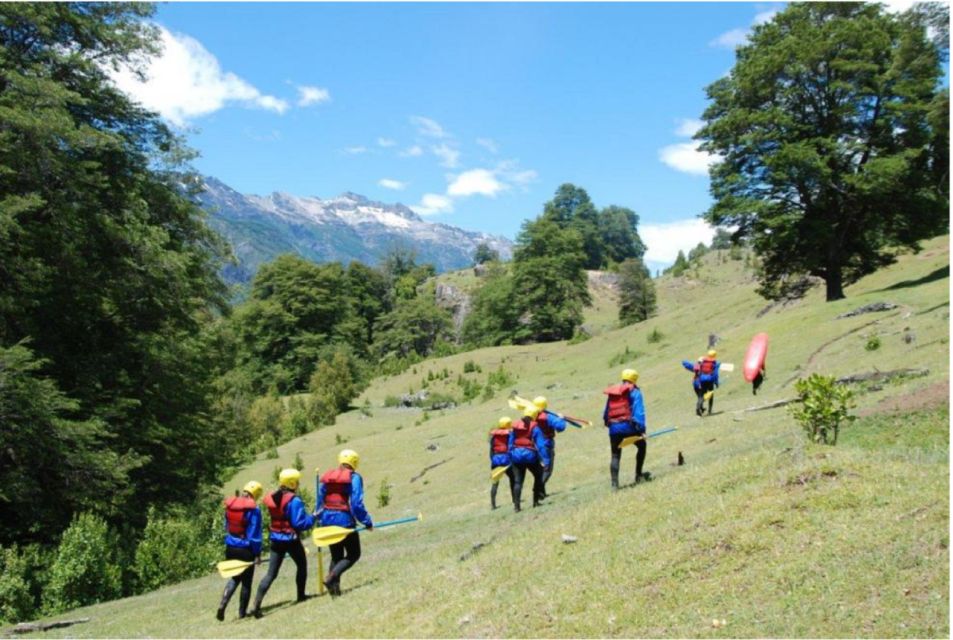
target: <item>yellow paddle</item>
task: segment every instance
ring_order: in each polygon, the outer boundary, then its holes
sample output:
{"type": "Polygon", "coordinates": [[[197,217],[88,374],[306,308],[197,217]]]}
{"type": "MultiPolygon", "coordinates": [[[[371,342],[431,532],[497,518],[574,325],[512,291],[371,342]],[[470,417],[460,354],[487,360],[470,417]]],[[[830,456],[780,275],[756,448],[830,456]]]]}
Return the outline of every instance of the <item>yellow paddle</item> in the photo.
{"type": "Polygon", "coordinates": [[[218,562],[216,566],[219,573],[222,578],[229,578],[237,576],[243,573],[246,569],[255,563],[252,561],[244,561],[235,559],[218,562]]]}
{"type": "Polygon", "coordinates": [[[632,445],[636,442],[641,440],[676,431],[678,427],[673,427],[661,430],[660,430],[647,435],[637,435],[628,437],[622,440],[619,444],[620,448],[626,447],[632,445]]]}
{"type": "MultiPolygon", "coordinates": [[[[366,529],[364,526],[354,529],[336,526],[331,526],[319,527],[314,529],[312,535],[312,539],[314,543],[318,548],[338,543],[354,531],[360,531],[366,529]]],[[[379,523],[373,527],[376,529],[414,521],[422,520],[422,513],[418,515],[396,520],[379,523]]]]}
{"type": "Polygon", "coordinates": [[[498,466],[492,469],[491,474],[491,482],[495,483],[499,482],[511,465],[507,465],[503,466],[498,466]]]}
{"type": "MultiPolygon", "coordinates": [[[[588,426],[592,426],[592,422],[588,420],[557,413],[546,409],[545,412],[565,420],[570,424],[578,428],[584,428],[588,426]]],[[[508,399],[508,403],[511,408],[519,411],[523,411],[530,406],[534,406],[532,402],[515,394],[514,396],[508,399]]]]}

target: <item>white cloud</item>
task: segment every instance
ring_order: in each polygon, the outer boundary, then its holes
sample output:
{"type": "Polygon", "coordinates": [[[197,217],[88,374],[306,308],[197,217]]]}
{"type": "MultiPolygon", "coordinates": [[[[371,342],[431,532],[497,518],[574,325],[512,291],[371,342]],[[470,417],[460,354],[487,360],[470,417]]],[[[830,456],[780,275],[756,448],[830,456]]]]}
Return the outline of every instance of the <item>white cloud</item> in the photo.
{"type": "Polygon", "coordinates": [[[698,150],[696,142],[686,142],[669,145],[659,150],[659,159],[667,165],[679,171],[696,175],[708,175],[708,167],[718,159],[705,152],[698,150]]]}
{"type": "Polygon", "coordinates": [[[383,178],[377,183],[382,187],[389,189],[396,190],[402,190],[406,187],[406,183],[404,182],[388,178],[383,178]]]}
{"type": "MultiPolygon", "coordinates": [[[[733,49],[746,43],[750,34],[750,27],[746,28],[736,28],[721,34],[709,43],[710,46],[715,47],[733,49]]],[[[752,26],[756,26],[770,21],[779,11],[779,9],[770,9],[757,13],[752,21],[752,26]]]]}
{"type": "Polygon", "coordinates": [[[472,169],[459,174],[452,180],[447,189],[447,196],[462,197],[473,195],[481,195],[492,198],[508,187],[499,181],[493,172],[486,169],[472,169]]]}
{"type": "Polygon", "coordinates": [[[409,207],[416,213],[423,216],[432,215],[453,211],[453,201],[448,197],[440,194],[426,193],[421,199],[421,204],[409,207]]]}
{"type": "Polygon", "coordinates": [[[418,145],[414,145],[406,149],[398,154],[404,157],[418,157],[423,155],[424,151],[422,147],[418,145]]]}
{"type": "Polygon", "coordinates": [[[330,101],[330,95],[328,90],[320,87],[312,86],[298,86],[297,88],[299,95],[297,105],[302,107],[314,104],[318,104],[330,101]]]}
{"type": "Polygon", "coordinates": [[[477,138],[476,141],[477,144],[485,148],[489,151],[494,154],[498,153],[499,149],[498,145],[493,139],[487,138],[477,138]]]}
{"type": "Polygon", "coordinates": [[[689,219],[657,224],[639,224],[639,234],[646,246],[645,262],[665,266],[674,262],[680,249],[687,256],[688,252],[700,243],[710,244],[716,230],[700,218],[689,219]]]}
{"type": "Polygon", "coordinates": [[[343,152],[350,155],[357,155],[362,154],[367,152],[369,150],[364,146],[360,146],[356,146],[346,147],[343,152]]]}
{"type": "Polygon", "coordinates": [[[879,3],[883,5],[886,11],[892,13],[901,13],[913,7],[917,2],[914,0],[879,0],[879,3]]]}
{"type": "Polygon", "coordinates": [[[382,147],[393,147],[398,143],[394,140],[389,138],[382,137],[378,137],[377,144],[382,147]]]}
{"type": "Polygon", "coordinates": [[[415,125],[419,134],[429,137],[438,138],[444,138],[448,137],[448,133],[443,128],[440,124],[433,120],[422,116],[410,116],[411,123],[415,125]]]}
{"type": "Polygon", "coordinates": [[[678,126],[675,131],[676,135],[684,137],[691,137],[704,126],[704,122],[697,119],[680,119],[678,126]]]}
{"type": "Polygon", "coordinates": [[[442,145],[430,147],[433,154],[442,159],[440,165],[449,168],[455,168],[459,166],[459,161],[460,151],[445,144],[440,144],[442,145]]]}
{"type": "Polygon", "coordinates": [[[117,87],[148,108],[157,112],[177,126],[184,126],[189,120],[218,111],[230,103],[282,113],[290,107],[287,102],[273,96],[263,94],[256,88],[232,72],[223,71],[216,57],[204,48],[200,42],[184,34],[174,34],[159,25],[162,52],[147,62],[144,69],[146,81],[142,83],[128,67],[109,72],[117,87]]]}

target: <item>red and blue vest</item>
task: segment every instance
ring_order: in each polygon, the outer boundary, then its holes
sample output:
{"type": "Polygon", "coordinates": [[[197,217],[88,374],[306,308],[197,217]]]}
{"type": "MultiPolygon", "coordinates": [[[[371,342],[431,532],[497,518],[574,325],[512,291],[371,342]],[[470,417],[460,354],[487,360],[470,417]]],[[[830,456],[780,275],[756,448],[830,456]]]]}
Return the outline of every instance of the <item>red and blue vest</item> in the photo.
{"type": "Polygon", "coordinates": [[[320,478],[325,487],[325,494],[323,508],[331,510],[342,511],[350,511],[349,499],[351,492],[351,484],[352,470],[345,467],[338,467],[327,472],[320,478]]]}
{"type": "Polygon", "coordinates": [[[513,421],[514,445],[515,448],[524,448],[536,451],[536,447],[532,437],[532,429],[535,424],[527,421],[513,421]]]}
{"type": "Polygon", "coordinates": [[[552,441],[555,438],[556,432],[554,428],[549,424],[548,416],[545,411],[541,411],[536,419],[536,424],[541,430],[545,438],[552,441]]]}
{"type": "Polygon", "coordinates": [[[508,440],[510,431],[507,429],[495,429],[490,431],[493,454],[507,453],[508,449],[508,440]]]}
{"type": "Polygon", "coordinates": [[[267,494],[264,500],[264,504],[268,509],[271,519],[269,530],[278,533],[293,534],[295,531],[286,515],[286,509],[289,502],[295,497],[295,493],[284,489],[274,492],[276,493],[267,494]],[[276,502],[275,496],[279,496],[279,502],[276,502]]]}
{"type": "Polygon", "coordinates": [[[698,371],[702,374],[708,375],[714,373],[716,360],[705,357],[701,362],[698,367],[698,371]]]}
{"type": "Polygon", "coordinates": [[[245,518],[247,512],[256,508],[256,503],[253,498],[245,496],[233,497],[225,500],[227,528],[228,533],[236,537],[245,538],[247,524],[245,518]]]}
{"type": "Polygon", "coordinates": [[[630,392],[638,387],[630,382],[626,381],[608,388],[603,392],[609,395],[607,417],[609,423],[625,422],[632,420],[632,410],[630,402],[630,392]]]}

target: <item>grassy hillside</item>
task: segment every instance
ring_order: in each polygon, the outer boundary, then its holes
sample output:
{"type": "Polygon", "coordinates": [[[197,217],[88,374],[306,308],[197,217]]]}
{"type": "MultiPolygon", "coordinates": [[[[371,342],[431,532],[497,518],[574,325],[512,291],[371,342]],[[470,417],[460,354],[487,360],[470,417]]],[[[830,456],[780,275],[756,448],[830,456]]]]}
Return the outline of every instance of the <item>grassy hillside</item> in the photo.
{"type": "MultiPolygon", "coordinates": [[[[317,598],[293,606],[293,568],[287,565],[267,596],[264,620],[236,620],[237,595],[223,624],[213,618],[223,582],[214,574],[146,595],[87,608],[63,617],[90,616],[91,622],[45,634],[62,637],[524,637],[790,637],[944,637],[949,635],[949,239],[929,241],[925,250],[848,287],[846,300],[824,304],[821,289],[793,305],[771,308],[755,294],[750,270],[721,251],[709,255],[696,275],[659,281],[660,316],[640,325],[606,331],[583,343],[492,348],[424,363],[403,374],[378,380],[355,404],[371,407],[339,417],[337,424],[279,447],[280,459],[258,459],[222,488],[227,494],[252,477],[271,485],[272,471],[301,455],[307,470],[332,465],[343,442],[361,453],[370,511],[379,522],[423,511],[424,521],[362,535],[363,560],[343,578],[344,598],[317,598]],[[677,424],[679,432],[650,441],[646,466],[656,481],[612,493],[609,489],[607,436],[601,426],[560,434],[549,500],[540,508],[514,513],[507,503],[505,480],[498,511],[489,511],[486,432],[500,414],[511,414],[504,399],[511,388],[526,396],[546,393],[552,408],[598,421],[604,398],[601,392],[626,365],[639,369],[651,430],[677,424]],[[744,410],[794,396],[793,379],[813,372],[840,375],[903,368],[927,368],[928,375],[856,386],[859,419],[846,429],[837,447],[811,445],[784,408],[753,412],[744,410]],[[501,368],[513,378],[506,388],[446,411],[383,408],[385,397],[420,389],[433,371],[445,392],[459,391],[458,378],[483,382],[501,368]],[[718,336],[719,359],[739,364],[738,372],[724,374],[712,417],[696,418],[689,374],[679,364],[704,352],[710,333],[718,336]],[[740,364],[750,336],[764,330],[771,336],[767,380],[756,398],[740,376],[740,364]],[[899,305],[893,310],[837,319],[838,314],[881,300],[899,305]],[[390,485],[390,505],[379,509],[376,498],[383,482],[390,485]],[[873,336],[881,341],[877,351],[864,348],[873,336]],[[463,374],[467,361],[481,370],[463,374]],[[563,533],[579,539],[564,545],[563,533]],[[687,464],[674,466],[679,451],[687,464]]],[[[634,470],[634,450],[624,452],[622,478],[629,482],[634,470]]]]}

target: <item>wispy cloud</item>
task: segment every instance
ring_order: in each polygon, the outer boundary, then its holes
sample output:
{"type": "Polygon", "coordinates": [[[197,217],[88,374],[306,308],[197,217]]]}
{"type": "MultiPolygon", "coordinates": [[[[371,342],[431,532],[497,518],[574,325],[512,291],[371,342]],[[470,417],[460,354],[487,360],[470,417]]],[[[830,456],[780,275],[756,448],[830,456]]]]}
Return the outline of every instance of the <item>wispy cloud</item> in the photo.
{"type": "Polygon", "coordinates": [[[436,138],[440,139],[449,137],[449,135],[441,125],[435,121],[429,118],[421,116],[411,116],[410,121],[416,127],[419,134],[428,137],[436,138]]]}
{"type": "Polygon", "coordinates": [[[377,144],[381,147],[393,147],[398,143],[394,140],[389,138],[381,137],[377,137],[377,144]]]}
{"type": "Polygon", "coordinates": [[[675,260],[680,249],[686,254],[700,243],[709,244],[714,236],[715,230],[699,217],[659,224],[639,224],[639,234],[646,246],[645,262],[663,266],[671,265],[675,260]]]}
{"type": "MultiPolygon", "coordinates": [[[[658,155],[661,162],[676,170],[690,174],[707,176],[711,165],[719,161],[720,157],[700,150],[697,143],[692,141],[667,145],[659,150],[658,155]]],[[[700,120],[688,119],[681,119],[675,131],[676,135],[683,137],[690,137],[700,129],[703,124],[700,120]]]]}
{"type": "Polygon", "coordinates": [[[314,104],[320,104],[330,101],[330,94],[328,90],[324,88],[313,86],[297,86],[299,96],[296,104],[300,107],[308,106],[314,104]]]}
{"type": "Polygon", "coordinates": [[[455,176],[447,188],[447,196],[464,197],[474,195],[481,195],[493,198],[501,191],[505,190],[506,186],[498,180],[494,172],[486,169],[472,169],[455,176]]]}
{"type": "Polygon", "coordinates": [[[364,146],[356,145],[358,146],[352,146],[344,148],[342,151],[347,154],[352,155],[357,155],[365,153],[369,150],[364,146]]]}
{"type": "Polygon", "coordinates": [[[398,154],[403,157],[418,157],[423,155],[424,151],[422,147],[418,145],[414,145],[405,149],[398,154]]]}
{"type": "Polygon", "coordinates": [[[402,190],[406,188],[407,184],[404,182],[393,179],[388,178],[384,178],[378,181],[378,185],[385,188],[393,190],[402,190]]]}
{"type": "Polygon", "coordinates": [[[141,82],[129,68],[108,71],[117,87],[148,108],[155,111],[177,126],[184,126],[192,119],[213,113],[233,103],[246,107],[266,110],[281,114],[289,108],[288,101],[263,93],[234,73],[224,71],[216,58],[197,40],[185,34],[171,32],[159,25],[161,52],[148,60],[144,70],[147,81],[141,82]]]}
{"type": "Polygon", "coordinates": [[[482,147],[483,147],[489,151],[493,154],[497,154],[499,150],[499,146],[493,139],[487,138],[477,138],[475,143],[482,147]]]}
{"type": "Polygon", "coordinates": [[[713,47],[733,49],[746,43],[751,31],[751,27],[765,23],[769,21],[778,13],[779,9],[769,9],[756,14],[752,21],[751,26],[742,28],[736,28],[721,34],[708,44],[713,47]]]}
{"type": "Polygon", "coordinates": [[[441,166],[448,168],[455,168],[459,166],[460,151],[445,144],[430,147],[433,154],[441,159],[441,166]]]}
{"type": "Polygon", "coordinates": [[[426,216],[442,213],[448,213],[453,211],[453,202],[451,198],[443,195],[431,193],[427,193],[422,196],[420,204],[409,207],[419,215],[426,216]]]}

